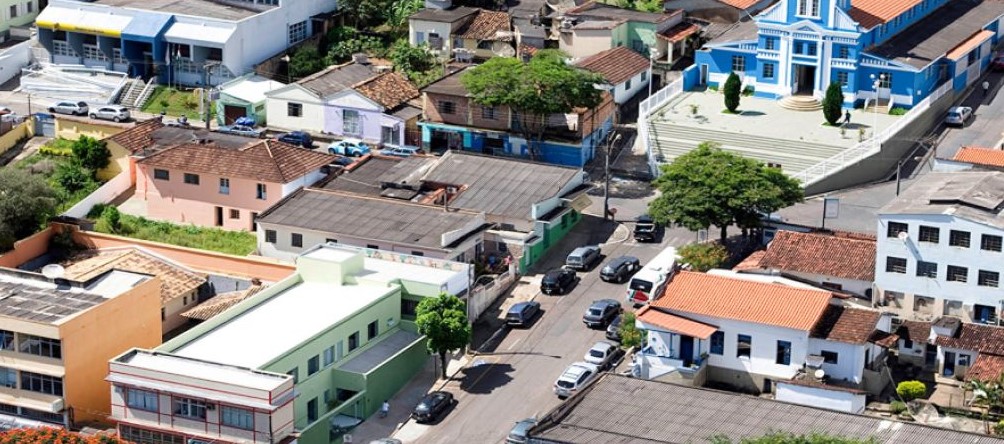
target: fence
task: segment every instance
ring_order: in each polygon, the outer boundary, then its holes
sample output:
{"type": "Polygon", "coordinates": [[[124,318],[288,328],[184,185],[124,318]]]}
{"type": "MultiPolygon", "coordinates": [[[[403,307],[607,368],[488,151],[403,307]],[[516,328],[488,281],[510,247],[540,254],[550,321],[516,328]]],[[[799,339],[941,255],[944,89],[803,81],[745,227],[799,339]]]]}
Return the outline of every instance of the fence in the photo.
{"type": "Polygon", "coordinates": [[[516,264],[511,264],[507,272],[497,275],[485,284],[476,286],[471,295],[469,301],[469,316],[471,320],[475,320],[491,306],[499,296],[506,293],[516,281],[516,264]]]}
{"type": "Polygon", "coordinates": [[[638,134],[644,145],[652,178],[659,175],[658,164],[656,160],[652,142],[648,128],[648,120],[650,116],[654,111],[668,102],[675,97],[683,92],[684,88],[684,78],[680,78],[666,86],[644,100],[639,104],[638,125],[638,134]]]}
{"type": "Polygon", "coordinates": [[[109,203],[126,191],[133,185],[128,171],[120,173],[93,192],[68,210],[62,215],[75,218],[85,218],[92,208],[98,204],[105,204],[109,203]]]}
{"type": "Polygon", "coordinates": [[[892,138],[930,108],[933,103],[951,90],[953,82],[947,81],[934,91],[927,97],[912,108],[892,125],[872,137],[817,164],[803,171],[793,175],[805,187],[864,159],[879,153],[882,144],[892,138]]]}

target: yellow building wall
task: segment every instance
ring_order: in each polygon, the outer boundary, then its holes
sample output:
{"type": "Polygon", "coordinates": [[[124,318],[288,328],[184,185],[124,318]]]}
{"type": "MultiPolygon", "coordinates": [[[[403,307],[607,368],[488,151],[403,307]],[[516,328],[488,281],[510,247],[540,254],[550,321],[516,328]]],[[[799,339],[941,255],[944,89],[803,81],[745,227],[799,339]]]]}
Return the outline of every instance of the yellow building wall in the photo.
{"type": "Polygon", "coordinates": [[[1,154],[16,146],[23,140],[31,137],[34,132],[34,123],[33,119],[26,119],[24,122],[15,127],[10,131],[0,137],[0,154],[1,154]]]}
{"type": "MultiPolygon", "coordinates": [[[[119,144],[111,140],[106,140],[106,145],[111,154],[109,165],[105,168],[97,171],[97,175],[100,180],[106,181],[113,178],[123,171],[130,171],[130,152],[119,144]]],[[[134,173],[132,182],[135,183],[135,176],[134,173]]]]}
{"type": "Polygon", "coordinates": [[[72,419],[76,426],[92,424],[110,425],[107,418],[110,413],[110,386],[106,381],[109,360],[133,347],[144,348],[153,348],[161,344],[160,297],[160,278],[153,277],[123,293],[59,325],[62,344],[63,360],[66,373],[64,380],[64,396],[67,407],[72,408],[72,419]]]}

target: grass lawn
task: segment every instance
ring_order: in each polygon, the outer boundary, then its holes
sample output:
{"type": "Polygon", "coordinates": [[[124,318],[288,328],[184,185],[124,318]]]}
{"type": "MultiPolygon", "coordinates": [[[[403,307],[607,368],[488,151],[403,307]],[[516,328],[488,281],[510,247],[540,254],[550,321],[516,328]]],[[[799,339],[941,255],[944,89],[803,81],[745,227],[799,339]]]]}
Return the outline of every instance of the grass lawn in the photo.
{"type": "MultiPolygon", "coordinates": [[[[95,230],[99,232],[158,242],[243,256],[250,254],[256,249],[256,236],[252,233],[240,231],[230,231],[213,228],[198,227],[193,225],[180,225],[166,222],[154,221],[130,215],[120,214],[120,226],[118,230],[112,230],[105,218],[101,217],[96,218],[95,230]]],[[[95,215],[102,213],[97,206],[91,215],[95,215]]]]}
{"type": "MultiPolygon", "coordinates": [[[[175,88],[163,86],[157,86],[151,96],[143,107],[142,111],[155,114],[158,114],[166,110],[166,114],[172,116],[179,116],[184,115],[190,119],[197,120],[202,120],[203,116],[199,114],[199,96],[196,90],[180,90],[175,88]]],[[[215,101],[211,106],[211,115],[215,118],[215,101]]]]}

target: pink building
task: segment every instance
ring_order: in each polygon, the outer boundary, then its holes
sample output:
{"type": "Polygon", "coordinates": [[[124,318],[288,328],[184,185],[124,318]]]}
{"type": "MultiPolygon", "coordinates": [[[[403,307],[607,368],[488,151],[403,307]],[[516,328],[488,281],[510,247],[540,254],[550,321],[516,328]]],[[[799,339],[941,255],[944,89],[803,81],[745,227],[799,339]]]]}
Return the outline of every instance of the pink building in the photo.
{"type": "Polygon", "coordinates": [[[250,140],[239,148],[223,146],[212,141],[183,143],[159,151],[136,162],[136,196],[146,201],[149,218],[234,230],[254,231],[254,217],[297,189],[311,184],[325,176],[321,169],[333,161],[334,156],[311,151],[273,140],[250,140]]]}

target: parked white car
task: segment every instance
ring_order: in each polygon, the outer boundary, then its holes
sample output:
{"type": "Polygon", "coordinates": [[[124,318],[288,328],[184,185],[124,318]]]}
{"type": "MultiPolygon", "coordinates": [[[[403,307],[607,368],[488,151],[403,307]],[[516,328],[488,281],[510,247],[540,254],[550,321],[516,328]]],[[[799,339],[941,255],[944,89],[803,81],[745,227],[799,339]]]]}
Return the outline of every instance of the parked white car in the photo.
{"type": "Polygon", "coordinates": [[[95,119],[111,120],[117,122],[125,121],[130,119],[130,112],[126,107],[118,105],[101,106],[90,113],[90,118],[95,119]]]}
{"type": "Polygon", "coordinates": [[[570,365],[554,383],[554,392],[560,398],[567,398],[594,381],[600,371],[597,365],[584,362],[577,362],[570,365]]]}
{"type": "Polygon", "coordinates": [[[598,341],[584,356],[585,362],[596,365],[601,369],[605,369],[610,365],[617,354],[617,347],[610,343],[603,341],[598,341]]]}
{"type": "Polygon", "coordinates": [[[948,125],[964,126],[967,121],[973,116],[973,109],[970,107],[959,106],[950,108],[944,122],[948,125]]]}
{"type": "Polygon", "coordinates": [[[50,113],[55,113],[75,115],[87,115],[89,108],[86,102],[61,101],[48,108],[50,113]]]}

